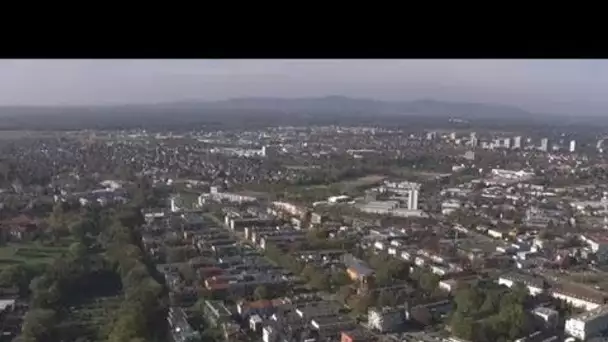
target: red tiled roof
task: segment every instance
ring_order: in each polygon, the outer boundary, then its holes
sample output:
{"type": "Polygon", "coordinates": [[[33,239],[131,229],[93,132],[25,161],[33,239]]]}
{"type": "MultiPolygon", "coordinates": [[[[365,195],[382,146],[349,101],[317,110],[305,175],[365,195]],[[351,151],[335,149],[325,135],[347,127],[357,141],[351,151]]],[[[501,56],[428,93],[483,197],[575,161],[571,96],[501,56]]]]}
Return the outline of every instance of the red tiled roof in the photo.
{"type": "Polygon", "coordinates": [[[17,216],[10,219],[3,220],[0,224],[1,225],[5,225],[10,226],[19,225],[23,226],[30,225],[36,225],[36,221],[22,214],[22,215],[17,216]]]}

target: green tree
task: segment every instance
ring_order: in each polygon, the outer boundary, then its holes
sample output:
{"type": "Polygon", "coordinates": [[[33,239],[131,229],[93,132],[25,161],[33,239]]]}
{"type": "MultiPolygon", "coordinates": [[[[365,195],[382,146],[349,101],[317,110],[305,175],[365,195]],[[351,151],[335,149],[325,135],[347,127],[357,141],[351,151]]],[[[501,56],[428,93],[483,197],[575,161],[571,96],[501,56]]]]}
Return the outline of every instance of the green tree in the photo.
{"type": "Polygon", "coordinates": [[[323,272],[316,272],[311,278],[310,280],[310,284],[312,287],[322,291],[328,291],[330,290],[330,286],[329,277],[323,272]]]}
{"type": "Polygon", "coordinates": [[[474,332],[474,321],[471,317],[467,317],[459,311],[456,311],[452,316],[450,324],[451,329],[454,334],[458,337],[467,340],[472,340],[474,332]]]}
{"type": "Polygon", "coordinates": [[[331,277],[331,281],[333,285],[340,287],[344,285],[347,285],[351,283],[351,281],[348,275],[345,270],[340,270],[333,272],[331,277]]]}
{"type": "Polygon", "coordinates": [[[425,272],[421,274],[419,281],[419,285],[422,290],[428,295],[431,295],[437,288],[439,284],[440,279],[439,276],[429,271],[425,271],[425,272]]]}
{"type": "Polygon", "coordinates": [[[22,329],[22,333],[25,340],[44,341],[53,341],[56,332],[55,328],[57,324],[57,315],[55,311],[50,309],[39,309],[33,308],[28,311],[24,318],[24,321],[22,329]]]}
{"type": "Polygon", "coordinates": [[[484,299],[481,293],[476,288],[470,287],[466,287],[456,292],[455,299],[456,306],[456,312],[464,316],[468,316],[475,315],[483,300],[484,299]]]}
{"type": "Polygon", "coordinates": [[[258,300],[269,299],[270,297],[270,295],[267,287],[262,285],[258,286],[257,286],[254,291],[254,297],[258,300]]]}
{"type": "Polygon", "coordinates": [[[41,264],[18,264],[9,266],[0,272],[0,287],[10,287],[15,286],[19,289],[20,296],[24,297],[28,294],[30,282],[36,277],[42,274],[44,271],[45,266],[41,264]]]}
{"type": "Polygon", "coordinates": [[[108,338],[108,342],[129,342],[145,334],[146,327],[145,318],[141,312],[135,307],[123,307],[119,312],[108,338]]]}
{"type": "Polygon", "coordinates": [[[348,298],[353,294],[353,290],[351,286],[349,285],[342,285],[338,291],[337,296],[338,301],[339,301],[344,304],[345,303],[346,303],[348,298]]]}
{"type": "Polygon", "coordinates": [[[55,233],[56,232],[61,233],[65,231],[66,227],[66,217],[64,208],[62,202],[57,202],[54,206],[51,214],[48,219],[49,225],[55,233]]]}
{"type": "Polygon", "coordinates": [[[488,291],[482,304],[479,310],[480,314],[485,316],[497,313],[500,305],[502,292],[496,291],[488,291]]]}
{"type": "Polygon", "coordinates": [[[83,243],[79,242],[74,242],[69,246],[69,250],[70,254],[71,255],[76,258],[80,258],[84,257],[87,253],[87,248],[83,243]]]}

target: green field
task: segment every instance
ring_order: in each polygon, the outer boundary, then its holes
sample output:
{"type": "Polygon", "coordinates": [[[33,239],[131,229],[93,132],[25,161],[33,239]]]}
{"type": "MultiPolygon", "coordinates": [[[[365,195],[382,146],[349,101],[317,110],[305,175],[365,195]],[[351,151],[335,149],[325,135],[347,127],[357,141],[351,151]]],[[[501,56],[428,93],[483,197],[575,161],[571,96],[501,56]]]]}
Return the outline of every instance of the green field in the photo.
{"type": "Polygon", "coordinates": [[[67,244],[63,244],[60,246],[46,246],[36,243],[10,243],[1,247],[0,248],[0,269],[12,265],[26,263],[49,263],[67,251],[67,244]]]}

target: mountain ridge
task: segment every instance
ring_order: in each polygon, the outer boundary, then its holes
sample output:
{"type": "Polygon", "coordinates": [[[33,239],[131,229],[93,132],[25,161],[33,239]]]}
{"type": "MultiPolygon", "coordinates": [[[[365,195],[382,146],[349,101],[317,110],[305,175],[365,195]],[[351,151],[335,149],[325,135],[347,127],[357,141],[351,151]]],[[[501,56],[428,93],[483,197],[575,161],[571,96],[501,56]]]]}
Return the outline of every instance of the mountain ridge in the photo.
{"type": "Polygon", "coordinates": [[[509,117],[527,118],[535,114],[515,106],[485,103],[449,101],[430,99],[423,99],[408,101],[385,101],[366,98],[357,98],[335,95],[320,97],[283,98],[273,97],[241,97],[215,101],[202,101],[192,100],[176,101],[141,104],[112,104],[88,106],[84,105],[74,106],[0,106],[0,116],[4,116],[10,112],[17,114],[50,114],[54,113],[59,114],[67,112],[85,114],[101,114],[109,112],[135,112],[169,110],[201,111],[202,116],[207,111],[217,110],[254,111],[266,111],[297,115],[340,114],[367,115],[374,116],[378,115],[403,116],[416,115],[440,117],[478,118],[509,117]]]}

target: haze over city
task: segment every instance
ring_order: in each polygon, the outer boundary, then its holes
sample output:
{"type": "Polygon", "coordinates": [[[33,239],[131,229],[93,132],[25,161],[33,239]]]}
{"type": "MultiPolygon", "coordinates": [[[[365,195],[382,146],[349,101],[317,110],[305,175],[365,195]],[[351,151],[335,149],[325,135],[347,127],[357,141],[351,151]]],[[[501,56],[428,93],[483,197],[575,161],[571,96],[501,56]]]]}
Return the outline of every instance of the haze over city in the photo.
{"type": "Polygon", "coordinates": [[[427,99],[503,104],[517,106],[534,113],[554,113],[574,115],[598,115],[608,112],[608,63],[602,60],[355,60],[233,60],[0,60],[0,106],[95,105],[171,102],[176,101],[211,101],[245,97],[272,97],[287,98],[318,97],[335,95],[393,101],[427,99]]]}

